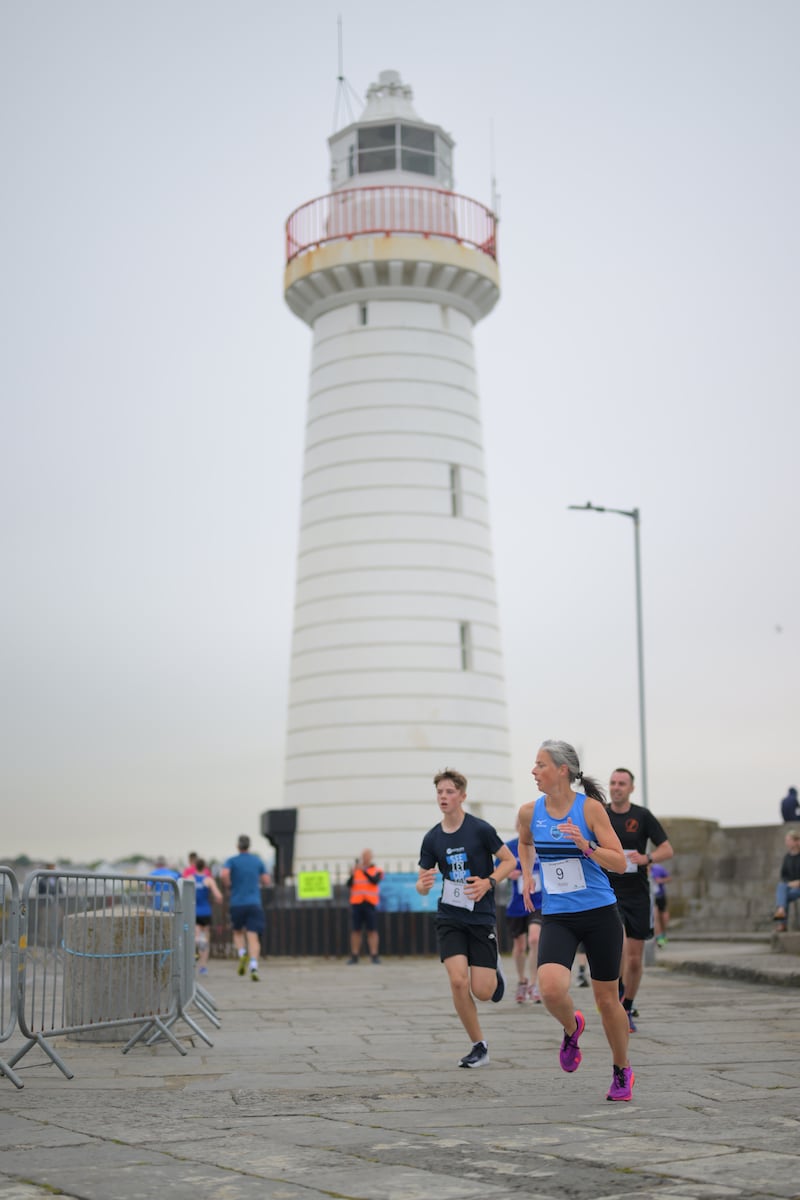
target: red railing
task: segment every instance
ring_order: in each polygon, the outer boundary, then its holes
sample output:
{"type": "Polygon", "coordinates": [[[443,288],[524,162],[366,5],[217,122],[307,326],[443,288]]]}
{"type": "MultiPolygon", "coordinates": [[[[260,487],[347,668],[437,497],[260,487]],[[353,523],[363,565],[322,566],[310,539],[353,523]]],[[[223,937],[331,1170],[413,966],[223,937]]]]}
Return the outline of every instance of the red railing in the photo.
{"type": "Polygon", "coordinates": [[[474,247],[496,260],[497,254],[497,221],[495,215],[479,202],[452,192],[430,188],[398,185],[346,189],[311,200],[294,211],[286,222],[286,263],[304,252],[332,241],[377,234],[409,234],[448,239],[474,247]]]}

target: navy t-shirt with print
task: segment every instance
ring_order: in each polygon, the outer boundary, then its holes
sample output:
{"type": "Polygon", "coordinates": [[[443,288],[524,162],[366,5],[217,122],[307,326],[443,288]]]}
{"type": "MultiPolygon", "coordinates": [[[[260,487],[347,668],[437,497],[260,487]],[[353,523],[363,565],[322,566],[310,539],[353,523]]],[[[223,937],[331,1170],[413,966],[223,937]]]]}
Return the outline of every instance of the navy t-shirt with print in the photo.
{"type": "MultiPolygon", "coordinates": [[[[463,822],[457,831],[447,834],[438,823],[424,836],[418,865],[424,870],[437,865],[444,878],[459,884],[471,876],[487,878],[494,870],[494,855],[504,843],[490,823],[466,813],[463,822]]],[[[494,893],[491,889],[486,895],[476,902],[472,910],[444,903],[439,899],[437,914],[469,924],[495,925],[495,910],[494,893]]]]}

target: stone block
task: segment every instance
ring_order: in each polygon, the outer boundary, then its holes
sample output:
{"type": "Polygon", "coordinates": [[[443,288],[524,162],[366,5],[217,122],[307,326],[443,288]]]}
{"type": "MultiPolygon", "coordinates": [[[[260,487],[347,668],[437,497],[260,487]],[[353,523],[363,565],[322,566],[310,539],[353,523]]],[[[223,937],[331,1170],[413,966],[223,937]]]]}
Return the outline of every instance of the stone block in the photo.
{"type": "Polygon", "coordinates": [[[173,914],[141,908],[120,913],[102,910],[65,917],[63,927],[65,1024],[69,1027],[88,1027],[72,1034],[77,1040],[110,1041],[127,1040],[134,1028],[150,1016],[169,1013],[172,995],[173,951],[173,914]],[[107,1023],[126,1020],[134,1021],[135,1025],[111,1026],[107,1023]]]}

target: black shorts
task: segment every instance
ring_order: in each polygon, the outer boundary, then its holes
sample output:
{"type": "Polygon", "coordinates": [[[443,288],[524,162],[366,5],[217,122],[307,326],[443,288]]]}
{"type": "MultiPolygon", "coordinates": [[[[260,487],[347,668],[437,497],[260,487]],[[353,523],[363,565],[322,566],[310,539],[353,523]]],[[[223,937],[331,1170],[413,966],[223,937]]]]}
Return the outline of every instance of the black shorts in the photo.
{"type": "Polygon", "coordinates": [[[660,896],[655,896],[654,901],[656,909],[663,914],[667,908],[667,896],[665,894],[660,896]]]}
{"type": "Polygon", "coordinates": [[[654,932],[653,919],[653,902],[649,891],[635,891],[628,895],[617,895],[617,904],[623,924],[626,935],[632,939],[645,941],[652,937],[654,932]]]}
{"type": "Polygon", "coordinates": [[[541,924],[542,919],[540,910],[533,913],[527,913],[523,916],[506,916],[506,927],[512,940],[526,933],[531,924],[541,924]]]}
{"type": "Polygon", "coordinates": [[[351,922],[353,931],[360,931],[365,929],[369,932],[377,930],[377,911],[375,906],[367,901],[363,901],[356,904],[351,904],[351,922]]]}
{"type": "Polygon", "coordinates": [[[209,915],[196,915],[195,922],[197,926],[203,927],[207,927],[211,925],[212,921],[212,917],[209,913],[209,915]]]}
{"type": "Polygon", "coordinates": [[[485,967],[493,970],[497,968],[498,956],[498,946],[495,926],[489,925],[469,924],[446,918],[436,918],[436,928],[440,959],[443,963],[448,958],[461,955],[466,957],[470,966],[485,967]]]}
{"type": "Polygon", "coordinates": [[[581,913],[551,914],[544,916],[538,951],[538,967],[551,963],[557,963],[571,970],[578,947],[583,943],[592,979],[603,982],[619,979],[623,941],[622,921],[616,905],[612,904],[581,913]]]}

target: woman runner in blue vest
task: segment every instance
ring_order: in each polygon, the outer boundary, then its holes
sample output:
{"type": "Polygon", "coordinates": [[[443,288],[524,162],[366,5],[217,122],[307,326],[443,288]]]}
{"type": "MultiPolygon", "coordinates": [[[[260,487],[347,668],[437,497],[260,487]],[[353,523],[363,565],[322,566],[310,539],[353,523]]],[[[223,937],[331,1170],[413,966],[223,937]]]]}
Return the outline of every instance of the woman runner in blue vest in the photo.
{"type": "Polygon", "coordinates": [[[523,872],[523,894],[527,909],[534,907],[528,893],[535,854],[540,860],[543,920],[538,953],[538,984],[544,1006],[565,1028],[559,1063],[567,1073],[577,1070],[582,1057],[578,1042],[587,1025],[583,1014],[575,1009],[569,993],[573,960],[582,941],[588,960],[595,1000],[612,1053],[613,1075],[608,1101],[631,1100],[634,1077],[628,1057],[629,1023],[619,998],[618,985],[624,932],[606,871],[624,872],[626,859],[603,803],[605,796],[597,783],[582,773],[575,749],[567,742],[548,740],[541,745],[532,773],[542,795],[519,809],[520,835],[518,853],[523,872]],[[572,790],[574,781],[584,790],[572,790]]]}

